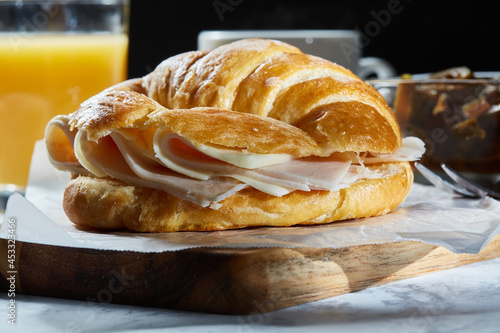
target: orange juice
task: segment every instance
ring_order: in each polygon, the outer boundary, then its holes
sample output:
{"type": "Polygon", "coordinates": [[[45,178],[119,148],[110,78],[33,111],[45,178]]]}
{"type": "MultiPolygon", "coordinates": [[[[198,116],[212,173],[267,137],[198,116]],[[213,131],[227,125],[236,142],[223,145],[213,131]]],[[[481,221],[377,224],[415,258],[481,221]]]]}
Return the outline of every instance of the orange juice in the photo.
{"type": "Polygon", "coordinates": [[[80,103],[104,89],[126,79],[128,37],[124,34],[23,34],[0,34],[0,184],[12,184],[22,187],[26,186],[31,157],[35,141],[43,138],[45,125],[54,115],[71,113],[77,109],[80,103]]]}

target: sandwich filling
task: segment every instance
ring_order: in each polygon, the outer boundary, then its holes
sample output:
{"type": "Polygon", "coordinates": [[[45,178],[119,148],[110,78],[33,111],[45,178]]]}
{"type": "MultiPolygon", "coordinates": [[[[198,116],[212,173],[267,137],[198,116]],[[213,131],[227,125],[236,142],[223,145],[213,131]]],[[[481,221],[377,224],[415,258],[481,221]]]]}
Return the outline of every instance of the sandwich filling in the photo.
{"type": "Polygon", "coordinates": [[[128,128],[116,129],[106,136],[96,141],[89,141],[85,130],[70,129],[69,116],[57,116],[51,120],[47,127],[45,138],[51,162],[59,169],[90,174],[97,177],[112,177],[123,181],[128,184],[162,190],[172,195],[199,205],[216,209],[221,205],[217,203],[248,186],[274,196],[282,196],[294,191],[309,191],[314,190],[337,191],[361,179],[371,179],[384,177],[392,175],[390,169],[383,174],[366,169],[367,164],[418,160],[424,152],[424,144],[420,139],[412,137],[405,138],[400,149],[391,154],[380,154],[345,152],[332,154],[327,157],[310,156],[298,158],[288,154],[257,154],[241,149],[192,142],[165,128],[152,128],[144,129],[128,128]]]}

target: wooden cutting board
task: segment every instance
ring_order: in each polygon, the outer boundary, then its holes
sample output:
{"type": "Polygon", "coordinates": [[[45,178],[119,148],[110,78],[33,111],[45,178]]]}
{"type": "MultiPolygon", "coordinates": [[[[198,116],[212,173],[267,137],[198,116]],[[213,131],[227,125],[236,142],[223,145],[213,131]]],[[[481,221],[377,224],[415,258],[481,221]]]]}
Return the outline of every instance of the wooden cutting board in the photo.
{"type": "MultiPolygon", "coordinates": [[[[494,238],[478,255],[455,254],[443,248],[416,241],[408,241],[385,244],[348,247],[339,249],[319,248],[280,248],[234,249],[200,248],[158,253],[147,253],[62,247],[21,242],[16,242],[16,292],[29,294],[107,303],[117,303],[226,314],[241,314],[262,313],[384,284],[500,256],[500,235],[494,238]]],[[[0,282],[0,289],[6,291],[11,287],[8,281],[7,252],[7,240],[0,239],[0,261],[3,278],[0,282]]]]}

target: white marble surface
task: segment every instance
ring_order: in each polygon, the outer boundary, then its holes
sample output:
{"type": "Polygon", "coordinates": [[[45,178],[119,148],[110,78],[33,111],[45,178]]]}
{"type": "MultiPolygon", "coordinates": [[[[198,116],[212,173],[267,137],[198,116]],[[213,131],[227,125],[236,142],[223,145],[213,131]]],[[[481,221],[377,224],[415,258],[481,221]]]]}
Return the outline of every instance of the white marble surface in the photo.
{"type": "Polygon", "coordinates": [[[7,324],[7,307],[9,300],[6,293],[0,293],[0,332],[66,332],[70,333],[87,332],[317,332],[432,332],[500,332],[500,258],[482,262],[455,268],[357,292],[268,313],[245,316],[230,316],[205,314],[141,307],[87,302],[22,295],[16,295],[17,326],[7,324]]]}

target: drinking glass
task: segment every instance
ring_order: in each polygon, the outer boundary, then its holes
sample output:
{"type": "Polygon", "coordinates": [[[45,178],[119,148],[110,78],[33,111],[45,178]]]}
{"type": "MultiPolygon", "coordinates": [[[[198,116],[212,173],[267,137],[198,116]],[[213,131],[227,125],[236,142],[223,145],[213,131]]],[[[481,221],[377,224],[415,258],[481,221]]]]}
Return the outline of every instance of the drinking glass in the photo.
{"type": "Polygon", "coordinates": [[[7,197],[15,190],[23,192],[27,184],[31,157],[35,141],[43,138],[45,125],[56,114],[68,114],[76,110],[80,103],[104,89],[127,78],[127,67],[129,12],[129,0],[54,0],[32,1],[0,1],[0,209],[7,197]]]}

